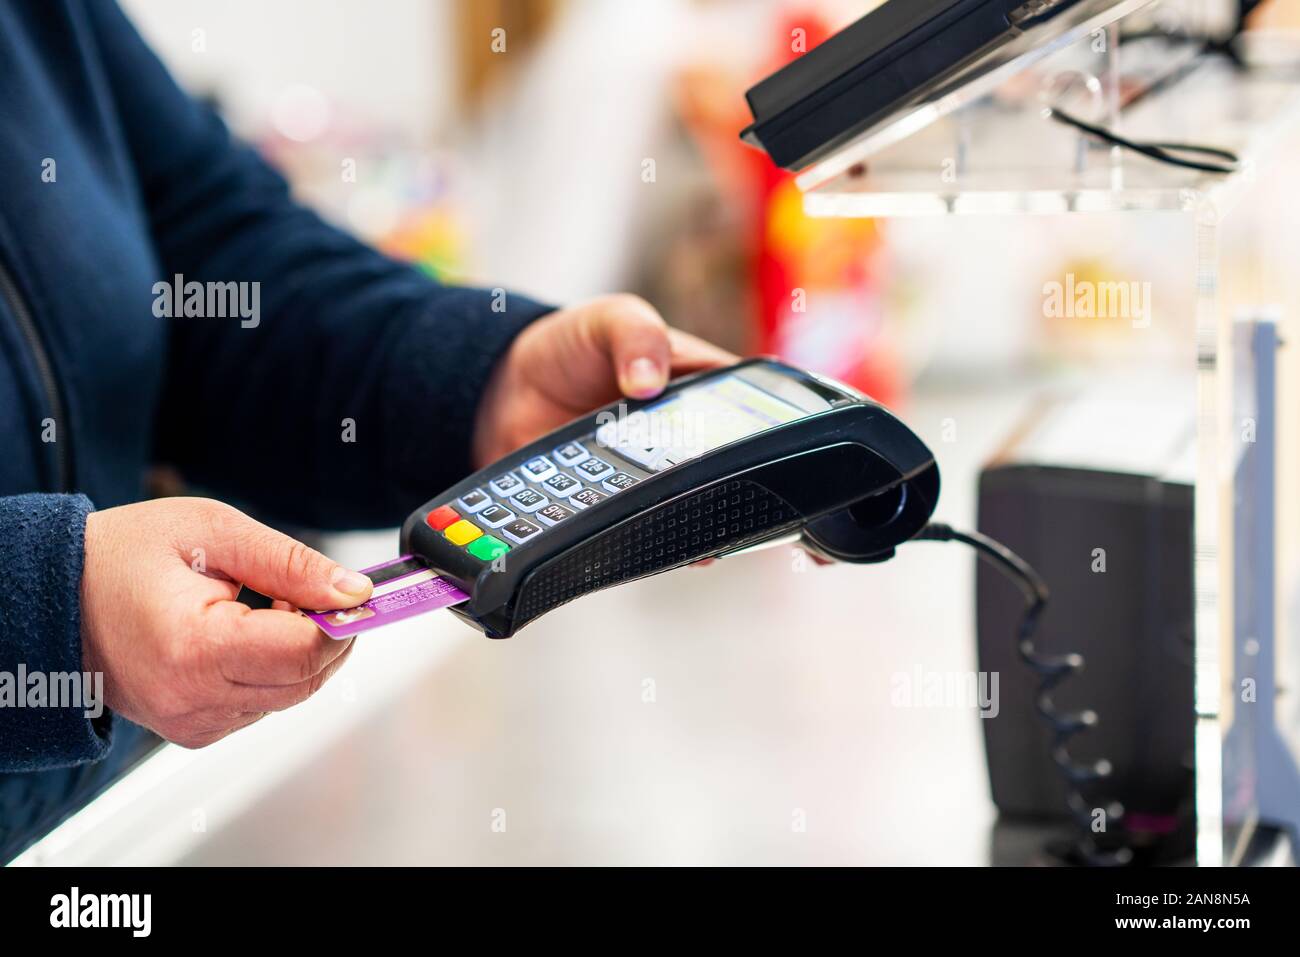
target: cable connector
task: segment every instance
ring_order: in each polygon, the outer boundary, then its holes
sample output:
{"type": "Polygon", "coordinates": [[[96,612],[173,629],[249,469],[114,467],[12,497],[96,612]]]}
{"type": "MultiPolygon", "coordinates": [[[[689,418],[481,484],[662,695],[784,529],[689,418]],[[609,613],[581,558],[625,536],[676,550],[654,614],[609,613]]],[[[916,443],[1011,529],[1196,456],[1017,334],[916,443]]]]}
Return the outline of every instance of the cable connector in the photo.
{"type": "MultiPolygon", "coordinates": [[[[961,542],[975,549],[979,557],[991,563],[1021,590],[1027,604],[1017,634],[1017,651],[1020,658],[1039,678],[1035,709],[1052,732],[1051,757],[1065,781],[1068,811],[1080,834],[1063,857],[1081,861],[1090,866],[1125,866],[1133,860],[1129,848],[1104,849],[1098,845],[1092,830],[1093,812],[1083,793],[1084,787],[1109,776],[1112,769],[1110,762],[1102,760],[1089,764],[1075,763],[1069,754],[1068,743],[1075,735],[1096,725],[1099,719],[1092,710],[1070,713],[1056,711],[1050,693],[1065,680],[1082,670],[1085,660],[1078,654],[1049,656],[1039,653],[1033,641],[1033,635],[1050,598],[1048,587],[1036,570],[1007,547],[982,533],[959,531],[944,523],[930,523],[911,540],[916,541],[961,542]]],[[[1122,818],[1123,808],[1116,803],[1104,809],[1111,818],[1122,818]]]]}

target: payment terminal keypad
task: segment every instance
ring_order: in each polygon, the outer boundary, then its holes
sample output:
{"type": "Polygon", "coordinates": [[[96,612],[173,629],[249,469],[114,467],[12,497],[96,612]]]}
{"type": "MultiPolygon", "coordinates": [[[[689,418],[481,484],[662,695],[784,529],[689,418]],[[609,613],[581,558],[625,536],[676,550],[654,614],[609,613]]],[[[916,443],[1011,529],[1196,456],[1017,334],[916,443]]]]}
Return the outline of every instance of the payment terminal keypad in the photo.
{"type": "Polygon", "coordinates": [[[594,453],[584,443],[574,441],[558,447],[548,455],[532,457],[454,501],[431,511],[426,520],[430,527],[473,556],[487,563],[573,517],[577,513],[637,484],[641,480],[594,453]]]}

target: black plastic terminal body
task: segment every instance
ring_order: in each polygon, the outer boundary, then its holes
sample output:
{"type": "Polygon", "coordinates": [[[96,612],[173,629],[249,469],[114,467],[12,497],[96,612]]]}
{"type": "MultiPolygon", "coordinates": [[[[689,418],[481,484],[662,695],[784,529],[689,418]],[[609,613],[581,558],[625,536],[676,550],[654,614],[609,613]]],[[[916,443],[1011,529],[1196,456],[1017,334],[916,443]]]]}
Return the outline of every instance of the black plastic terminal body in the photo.
{"type": "Polygon", "coordinates": [[[551,609],[590,592],[800,532],[805,546],[834,561],[881,562],[926,525],[938,500],[940,476],[931,451],[884,407],[828,380],[770,360],[755,360],[671,382],[665,395],[650,401],[615,404],[570,424],[459,483],[410,514],[401,532],[402,552],[420,556],[437,572],[470,594],[471,600],[451,610],[492,638],[504,638],[551,609]],[[614,449],[592,449],[640,479],[635,485],[588,508],[490,563],[477,559],[425,523],[429,512],[481,487],[515,463],[545,454],[572,441],[591,442],[597,423],[635,411],[712,377],[721,377],[758,365],[793,379],[825,400],[826,409],[742,439],[653,474],[621,460],[614,449]]]}
{"type": "Polygon", "coordinates": [[[754,122],[743,131],[742,139],[765,150],[777,165],[790,170],[800,171],[889,119],[897,112],[938,97],[966,81],[968,74],[989,55],[1035,31],[1042,26],[1045,35],[1032,43],[1046,42],[1052,30],[1067,28],[1118,4],[1122,0],[890,0],[752,87],[746,94],[754,122]]]}

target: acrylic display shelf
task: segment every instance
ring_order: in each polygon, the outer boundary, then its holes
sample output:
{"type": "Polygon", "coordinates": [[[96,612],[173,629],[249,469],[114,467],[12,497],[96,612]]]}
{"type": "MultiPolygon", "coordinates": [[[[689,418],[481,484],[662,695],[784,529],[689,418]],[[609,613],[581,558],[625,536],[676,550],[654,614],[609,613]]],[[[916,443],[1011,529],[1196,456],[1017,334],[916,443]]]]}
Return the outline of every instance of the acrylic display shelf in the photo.
{"type": "MultiPolygon", "coordinates": [[[[876,218],[1124,214],[1109,249],[1158,220],[1157,242],[1182,235],[1168,250],[1174,278],[1161,294],[1186,305],[1187,361],[1196,361],[1197,453],[1194,534],[1197,861],[1203,865],[1239,863],[1261,825],[1290,833],[1293,859],[1300,858],[1300,716],[1283,669],[1300,661],[1300,519],[1284,491],[1300,484],[1300,415],[1290,412],[1300,394],[1300,360],[1284,348],[1288,318],[1300,309],[1300,210],[1292,170],[1300,167],[1300,43],[1292,37],[1249,35],[1242,42],[1249,70],[1192,45],[1156,38],[1124,39],[1133,28],[1120,21],[1030,62],[1009,65],[967,90],[947,93],[941,102],[921,104],[798,174],[806,212],[815,217],[876,218]],[[1133,139],[1153,143],[1192,143],[1235,151],[1242,161],[1234,173],[1209,173],[1167,165],[1100,142],[1045,116],[1046,105],[1068,105],[1071,113],[1133,139]]],[[[1023,268],[1009,249],[1005,269],[1023,268]]]]}

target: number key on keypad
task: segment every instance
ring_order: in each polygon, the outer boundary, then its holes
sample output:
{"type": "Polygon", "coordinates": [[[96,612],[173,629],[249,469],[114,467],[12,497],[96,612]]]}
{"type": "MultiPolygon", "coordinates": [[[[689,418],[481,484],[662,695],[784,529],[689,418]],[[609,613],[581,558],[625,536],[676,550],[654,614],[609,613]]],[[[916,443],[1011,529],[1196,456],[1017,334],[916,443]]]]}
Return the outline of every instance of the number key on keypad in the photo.
{"type": "Polygon", "coordinates": [[[574,494],[568,501],[580,509],[584,509],[606,499],[606,495],[593,489],[585,488],[583,490],[574,494]]]}
{"type": "Polygon", "coordinates": [[[553,503],[541,509],[536,513],[536,517],[544,524],[548,526],[554,526],[575,514],[573,511],[559,504],[553,503]]]}
{"type": "Polygon", "coordinates": [[[588,458],[589,454],[583,446],[576,442],[571,442],[553,451],[556,458],[562,466],[571,467],[588,458]]]}
{"type": "Polygon", "coordinates": [[[591,481],[598,481],[611,474],[615,471],[613,467],[599,458],[591,457],[576,466],[575,470],[591,481]]]}
{"type": "Polygon", "coordinates": [[[529,513],[536,511],[549,503],[549,499],[532,489],[524,489],[513,496],[509,501],[522,512],[529,513]]]}
{"type": "Polygon", "coordinates": [[[507,473],[494,479],[490,482],[490,486],[495,493],[500,496],[505,497],[509,496],[523,487],[523,483],[517,476],[512,473],[507,473]]]}
{"type": "Polygon", "coordinates": [[[550,494],[560,498],[567,497],[580,489],[581,485],[578,481],[565,474],[557,474],[549,479],[543,484],[550,494]]]}
{"type": "Polygon", "coordinates": [[[636,484],[638,480],[629,474],[623,472],[619,472],[602,481],[603,487],[612,492],[617,492],[625,490],[636,484]]]}
{"type": "Polygon", "coordinates": [[[525,477],[534,482],[541,482],[556,474],[557,470],[553,463],[544,456],[538,456],[524,463],[522,470],[525,477]]]}
{"type": "Polygon", "coordinates": [[[514,513],[499,505],[494,504],[483,510],[475,516],[476,521],[490,528],[499,528],[516,518],[514,513]]]}

